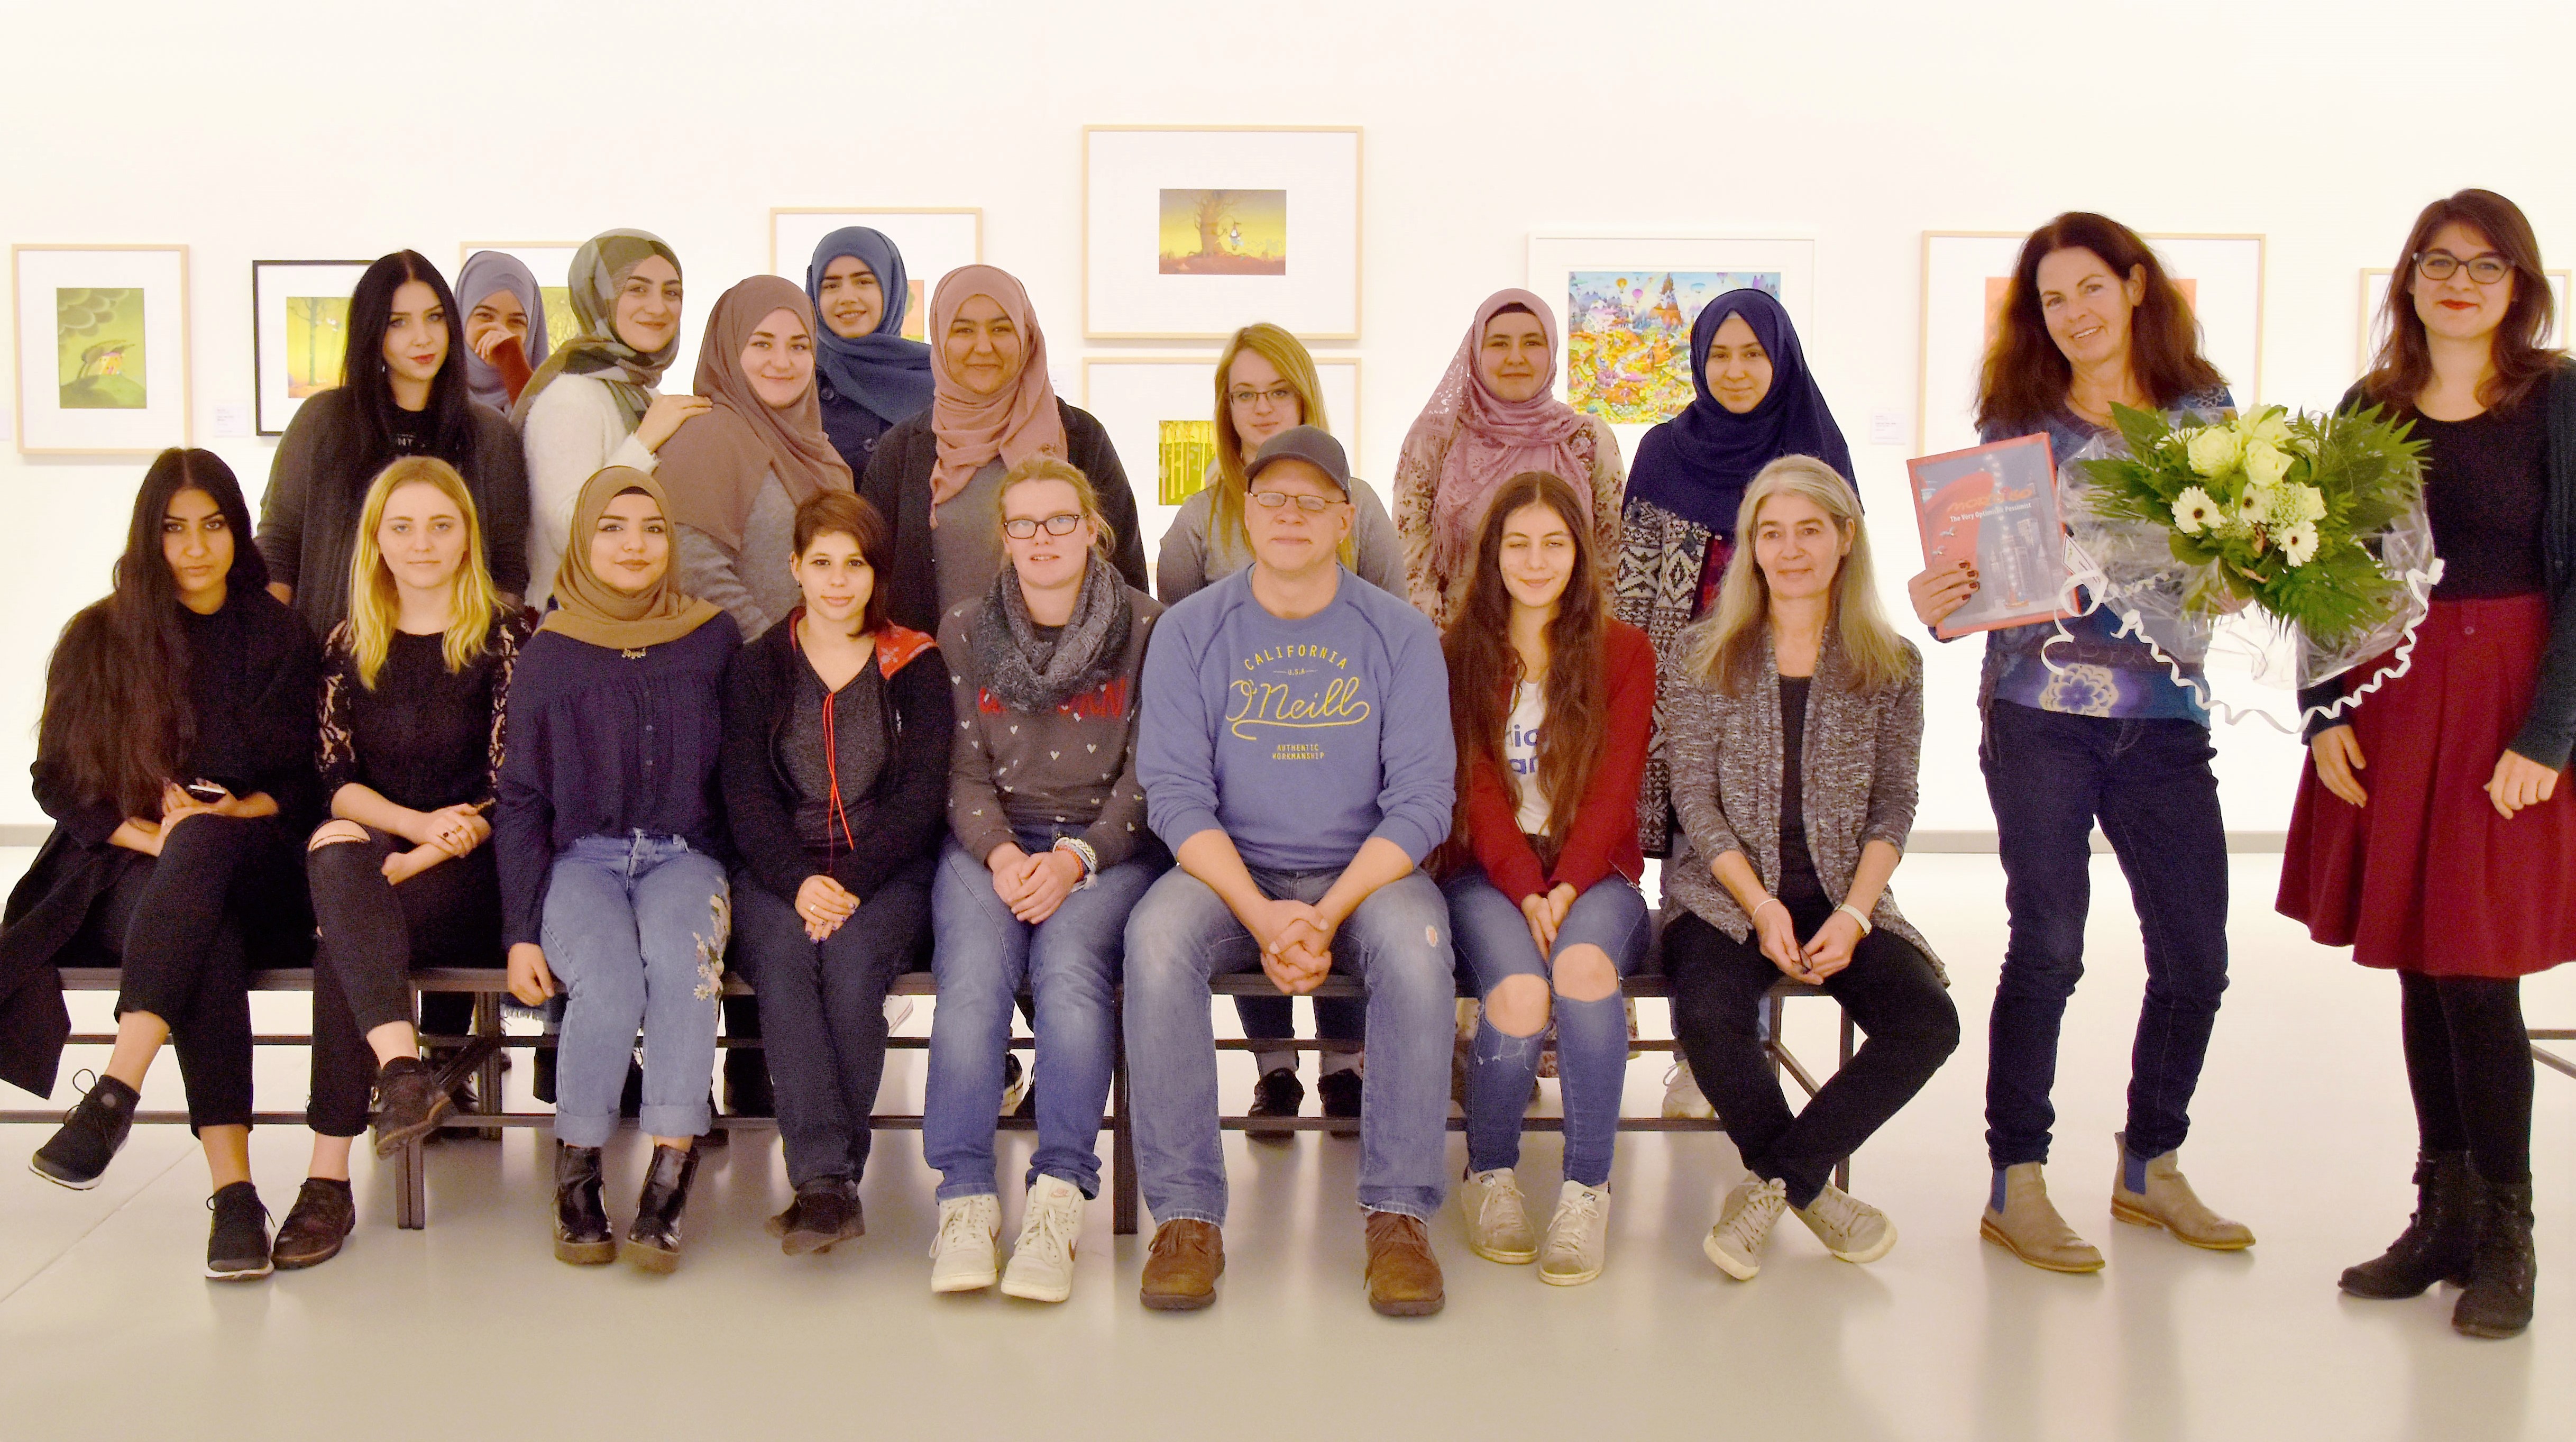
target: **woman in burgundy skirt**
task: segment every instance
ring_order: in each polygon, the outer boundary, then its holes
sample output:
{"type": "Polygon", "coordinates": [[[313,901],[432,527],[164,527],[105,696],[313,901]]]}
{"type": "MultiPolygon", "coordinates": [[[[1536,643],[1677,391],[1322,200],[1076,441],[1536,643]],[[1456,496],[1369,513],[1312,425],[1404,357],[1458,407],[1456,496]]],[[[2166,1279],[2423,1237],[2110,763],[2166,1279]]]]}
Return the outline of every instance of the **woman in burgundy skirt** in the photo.
{"type": "MultiPolygon", "coordinates": [[[[2343,1291],[2367,1298],[2416,1297],[2441,1280],[2464,1286],[2452,1324],[2466,1335],[2508,1338],[2528,1326],[2535,1282],[2530,1158],[2533,1064],[2520,1007],[2519,979],[2576,955],[2576,789],[2559,784],[2576,734],[2576,366],[2541,346],[2553,308],[2532,230],[2519,208],[2495,193],[2469,189],[2425,208],[2407,241],[2385,309],[2389,339],[2347,400],[2388,407],[2424,441],[2426,505],[2443,567],[2407,673],[2310,730],[2311,762],[2298,794],[2277,905],[2325,945],[2352,945],[2356,962],[2398,972],[2406,1063],[2419,1125],[2418,1204],[2409,1227],[2384,1255],[2343,1273],[2343,1291]]],[[[2324,703],[2377,672],[2385,657],[2302,697],[2324,703]]]]}

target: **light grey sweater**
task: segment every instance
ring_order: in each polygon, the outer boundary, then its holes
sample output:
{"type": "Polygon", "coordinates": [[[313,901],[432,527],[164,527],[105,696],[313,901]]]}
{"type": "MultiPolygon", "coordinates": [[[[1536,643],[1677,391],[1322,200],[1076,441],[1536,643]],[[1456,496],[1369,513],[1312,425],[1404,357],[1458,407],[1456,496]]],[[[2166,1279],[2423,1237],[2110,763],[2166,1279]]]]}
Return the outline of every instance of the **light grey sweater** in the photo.
{"type": "Polygon", "coordinates": [[[765,477],[744,523],[743,545],[729,549],[708,533],[683,523],[676,527],[680,584],[685,593],[715,603],[733,616],[748,642],[791,613],[803,598],[792,565],[795,509],[773,471],[765,477]]]}

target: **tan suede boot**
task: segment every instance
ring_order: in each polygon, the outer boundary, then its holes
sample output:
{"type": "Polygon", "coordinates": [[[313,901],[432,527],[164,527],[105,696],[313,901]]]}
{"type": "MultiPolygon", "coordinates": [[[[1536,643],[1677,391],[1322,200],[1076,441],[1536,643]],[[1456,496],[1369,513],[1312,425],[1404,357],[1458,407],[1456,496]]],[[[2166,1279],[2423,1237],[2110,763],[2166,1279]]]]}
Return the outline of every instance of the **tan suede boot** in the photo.
{"type": "Polygon", "coordinates": [[[2117,1162],[2110,1210],[2117,1220],[2135,1225],[2164,1228],[2189,1245],[2211,1250],[2238,1251],[2254,1245],[2255,1237],[2246,1225],[2219,1216],[2201,1202],[2178,1168],[2178,1152],[2169,1152],[2145,1162],[2145,1191],[2131,1191],[2127,1185],[2127,1153],[2124,1133],[2114,1133],[2117,1162]]]}
{"type": "Polygon", "coordinates": [[[2103,1255],[2074,1232],[2048,1199],[2040,1162],[2016,1164],[2005,1169],[2005,1204],[2000,1213],[1990,1205],[1982,1214],[1980,1236],[1999,1245],[2033,1267],[2064,1273],[2092,1273],[2105,1266],[2103,1255]]]}

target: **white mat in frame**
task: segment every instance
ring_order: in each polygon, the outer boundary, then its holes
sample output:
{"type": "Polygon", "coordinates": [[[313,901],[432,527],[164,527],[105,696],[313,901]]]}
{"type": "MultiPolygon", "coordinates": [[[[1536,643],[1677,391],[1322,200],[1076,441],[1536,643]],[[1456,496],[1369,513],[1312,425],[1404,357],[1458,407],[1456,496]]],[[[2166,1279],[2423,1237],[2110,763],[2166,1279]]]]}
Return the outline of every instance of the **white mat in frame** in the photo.
{"type": "Polygon", "coordinates": [[[1358,126],[1086,126],[1083,135],[1084,207],[1084,335],[1090,339],[1220,340],[1251,319],[1268,319],[1309,340],[1354,341],[1359,335],[1362,133],[1358,126]],[[1165,209],[1190,196],[1245,198],[1252,229],[1239,217],[1197,255],[1166,254],[1165,209]]]}
{"type": "Polygon", "coordinates": [[[983,261],[981,208],[789,208],[772,208],[769,214],[770,272],[802,285],[815,247],[832,231],[848,226],[867,226],[887,235],[902,256],[912,294],[903,334],[918,340],[926,335],[929,299],[941,278],[954,269],[983,261]]]}
{"type": "Polygon", "coordinates": [[[255,372],[255,435],[281,436],[309,394],[339,383],[340,369],[322,355],[318,342],[337,329],[340,343],[331,349],[339,355],[346,341],[346,302],[371,262],[364,260],[254,260],[252,293],[255,372]]]}
{"type": "Polygon", "coordinates": [[[191,440],[191,419],[187,246],[121,245],[12,245],[16,445],[21,454],[90,455],[147,454],[191,440]]]}

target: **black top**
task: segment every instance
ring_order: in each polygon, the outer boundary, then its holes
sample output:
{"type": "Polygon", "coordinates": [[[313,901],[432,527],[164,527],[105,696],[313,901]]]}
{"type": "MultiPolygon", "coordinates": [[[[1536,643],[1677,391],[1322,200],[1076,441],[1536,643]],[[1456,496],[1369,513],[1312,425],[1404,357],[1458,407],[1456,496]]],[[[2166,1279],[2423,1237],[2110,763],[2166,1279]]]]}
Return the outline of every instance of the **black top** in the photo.
{"type": "Polygon", "coordinates": [[[856,476],[863,474],[880,439],[890,427],[890,423],[869,409],[852,401],[844,401],[828,380],[817,374],[817,396],[822,422],[828,439],[856,476]]]}
{"type": "Polygon", "coordinates": [[[845,816],[862,847],[815,854],[799,841],[794,814],[805,798],[783,755],[802,678],[815,674],[794,640],[802,608],[744,648],[732,666],[725,685],[723,797],[733,840],[751,881],[790,901],[808,877],[825,873],[865,901],[896,876],[934,856],[945,834],[949,760],[955,725],[947,670],[928,637],[895,634],[904,643],[891,675],[885,675],[890,639],[882,634],[870,669],[878,673],[885,701],[877,709],[882,762],[866,795],[843,794],[845,816]]]}
{"type": "Polygon", "coordinates": [[[325,804],[346,785],[362,784],[397,805],[421,812],[494,800],[503,753],[506,697],[515,663],[533,628],[533,617],[523,612],[497,619],[481,654],[458,673],[447,669],[444,634],[394,634],[372,689],[361,683],[347,625],[336,627],[325,644],[321,732],[321,779],[325,804]]]}
{"type": "MultiPolygon", "coordinates": [[[[936,466],[936,439],[927,409],[891,427],[878,442],[858,485],[859,494],[877,507],[892,527],[892,560],[876,567],[877,584],[888,588],[888,618],[912,630],[936,635],[942,619],[930,523],[930,478],[936,466]]],[[[1150,591],[1133,492],[1105,428],[1092,415],[1059,399],[1057,403],[1067,442],[1067,459],[1090,480],[1115,539],[1110,559],[1131,589],[1150,591]]]]}
{"type": "Polygon", "coordinates": [[[1803,735],[1812,678],[1783,676],[1779,678],[1781,706],[1783,759],[1779,851],[1782,875],[1777,896],[1795,912],[1806,903],[1825,901],[1827,897],[1816,874],[1806,836],[1803,809],[1803,735]]]}
{"type": "Polygon", "coordinates": [[[826,857],[857,846],[857,819],[850,810],[874,789],[886,760],[885,686],[877,667],[870,663],[836,693],[827,693],[822,679],[809,664],[801,670],[788,724],[780,739],[778,760],[796,794],[794,817],[797,838],[810,852],[826,857]],[[843,801],[841,817],[834,818],[831,802],[836,789],[843,801]],[[832,724],[828,734],[824,722],[824,706],[831,706],[832,724]]]}
{"type": "Polygon", "coordinates": [[[2548,502],[2546,409],[2536,396],[2508,412],[2489,411],[2466,421],[2447,422],[2419,416],[2414,430],[2425,442],[2425,504],[2444,574],[2432,593],[2443,600],[2504,597],[2538,592],[2544,588],[2543,521],[2548,502]]]}

